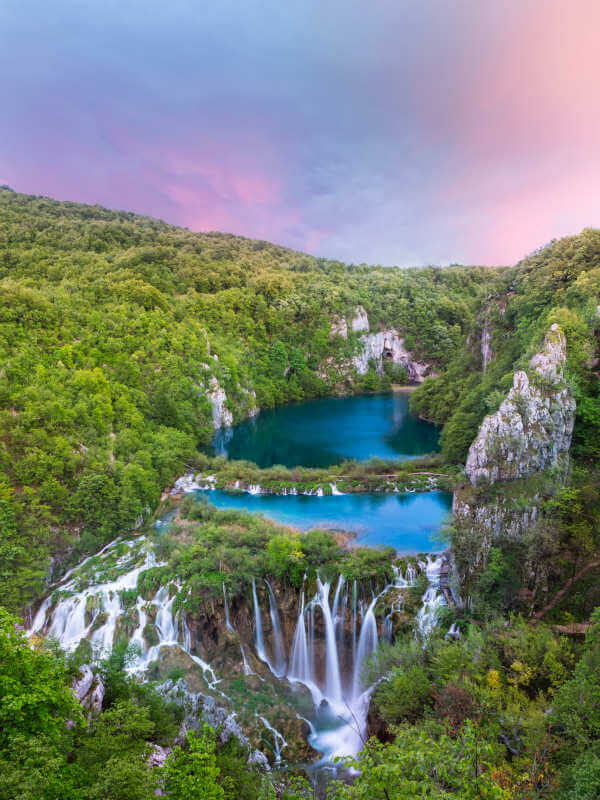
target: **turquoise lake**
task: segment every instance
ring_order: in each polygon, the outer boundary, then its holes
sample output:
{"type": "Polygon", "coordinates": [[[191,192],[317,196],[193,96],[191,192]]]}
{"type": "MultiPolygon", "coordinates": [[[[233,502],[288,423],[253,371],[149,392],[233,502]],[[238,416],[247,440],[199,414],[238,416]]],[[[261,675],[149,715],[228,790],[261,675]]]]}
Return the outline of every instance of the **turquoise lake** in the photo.
{"type": "Polygon", "coordinates": [[[212,490],[198,492],[198,496],[206,496],[210,503],[220,508],[232,508],[260,513],[279,522],[304,530],[318,527],[340,529],[357,533],[352,544],[378,547],[391,546],[403,554],[413,554],[421,552],[435,552],[444,548],[435,537],[451,508],[452,497],[448,493],[437,491],[417,493],[385,494],[381,493],[349,494],[338,496],[303,496],[251,495],[212,490]]]}
{"type": "Polygon", "coordinates": [[[420,420],[409,412],[407,395],[400,393],[393,394],[321,399],[262,411],[256,418],[217,432],[213,441],[214,453],[226,455],[231,459],[240,459],[252,461],[262,468],[279,464],[287,466],[325,467],[339,463],[345,459],[367,460],[372,457],[391,459],[414,457],[439,450],[439,431],[434,425],[420,420]]]}

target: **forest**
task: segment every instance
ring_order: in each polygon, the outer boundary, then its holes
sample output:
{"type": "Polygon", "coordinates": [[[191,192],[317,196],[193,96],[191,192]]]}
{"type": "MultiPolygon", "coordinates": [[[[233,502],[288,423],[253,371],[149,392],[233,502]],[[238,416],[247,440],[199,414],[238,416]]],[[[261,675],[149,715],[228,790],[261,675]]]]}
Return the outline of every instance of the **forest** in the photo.
{"type": "MultiPolygon", "coordinates": [[[[330,262],[263,242],[219,233],[199,234],[129,213],[29,196],[0,188],[0,600],[0,800],[148,800],[158,792],[178,798],[301,800],[327,795],[330,800],[490,799],[495,800],[593,800],[600,795],[600,330],[600,229],[552,242],[511,267],[394,268],[330,262]],[[416,637],[411,617],[426,586],[423,576],[406,593],[404,617],[367,663],[368,682],[373,687],[365,748],[345,765],[352,772],[317,790],[302,768],[252,765],[241,743],[204,723],[180,736],[183,709],[159,691],[159,680],[139,681],[130,669],[132,652],[125,636],[97,664],[106,694],[95,714],[84,710],[70,690],[90,652],[63,652],[51,638],[30,643],[25,634],[27,611],[65,571],[127,532],[148,535],[163,565],[141,571],[135,590],[146,596],[179,580],[176,606],[194,613],[220,602],[224,591],[244,609],[255,580],[270,581],[281,598],[323,575],[379,585],[394,579],[389,552],[344,548],[330,531],[301,535],[249,514],[219,511],[204,504],[166,500],[163,492],[186,470],[213,471],[222,485],[239,480],[274,486],[329,484],[332,470],[259,470],[254,464],[215,459],[209,447],[215,429],[209,396],[214,379],[225,390],[235,423],[259,409],[316,397],[388,390],[402,375],[369,369],[363,376],[346,367],[360,347],[360,334],[332,335],[332,320],[360,306],[367,311],[372,330],[395,328],[414,357],[431,366],[431,374],[411,393],[411,411],[441,426],[441,452],[415,463],[414,470],[434,470],[455,493],[466,486],[465,459],[484,417],[498,410],[518,369],[526,368],[553,322],[563,331],[567,345],[566,380],[577,404],[567,477],[548,469],[514,486],[478,486],[473,494],[481,504],[501,499],[519,511],[534,504],[541,512],[522,539],[499,533],[484,560],[477,561],[484,532],[452,519],[442,534],[464,579],[461,590],[468,603],[442,607],[433,633],[416,637]],[[155,527],[157,517],[169,510],[177,519],[165,534],[155,527]],[[157,745],[171,751],[161,764],[151,761],[157,745]]],[[[373,461],[343,466],[358,491],[379,489],[378,477],[392,470],[406,485],[408,465],[373,461]]]]}

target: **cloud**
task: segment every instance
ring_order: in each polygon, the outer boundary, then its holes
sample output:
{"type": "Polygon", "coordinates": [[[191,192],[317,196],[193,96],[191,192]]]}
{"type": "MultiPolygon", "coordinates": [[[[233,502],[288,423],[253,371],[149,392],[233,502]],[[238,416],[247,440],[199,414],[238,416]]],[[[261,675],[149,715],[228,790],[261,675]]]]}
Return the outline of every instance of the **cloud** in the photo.
{"type": "Polygon", "coordinates": [[[232,0],[206,5],[180,0],[168,4],[137,0],[57,0],[53,2],[6,0],[0,9],[0,70],[11,79],[0,82],[0,101],[5,112],[0,132],[0,180],[20,190],[133,210],[197,229],[223,229],[350,261],[389,263],[509,263],[552,237],[598,223],[600,99],[595,85],[600,66],[600,6],[593,0],[509,0],[505,2],[388,0],[379,2],[232,0]]]}

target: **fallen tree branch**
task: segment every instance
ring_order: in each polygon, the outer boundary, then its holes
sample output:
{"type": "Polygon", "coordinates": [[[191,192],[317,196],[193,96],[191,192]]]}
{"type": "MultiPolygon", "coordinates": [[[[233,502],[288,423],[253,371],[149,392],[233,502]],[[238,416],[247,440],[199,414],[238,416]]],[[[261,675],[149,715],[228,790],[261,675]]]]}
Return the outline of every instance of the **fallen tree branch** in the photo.
{"type": "Polygon", "coordinates": [[[531,620],[532,624],[543,618],[561,599],[576,581],[580,579],[586,572],[596,567],[600,567],[600,559],[595,559],[582,567],[573,577],[568,580],[562,588],[558,590],[551,602],[549,603],[536,613],[531,620]]]}

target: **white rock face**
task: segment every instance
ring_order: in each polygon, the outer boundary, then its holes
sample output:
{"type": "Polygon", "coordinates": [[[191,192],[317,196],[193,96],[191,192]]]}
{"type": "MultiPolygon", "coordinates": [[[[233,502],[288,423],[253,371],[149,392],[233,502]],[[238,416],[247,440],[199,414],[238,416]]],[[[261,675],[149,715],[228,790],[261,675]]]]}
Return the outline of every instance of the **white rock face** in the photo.
{"type": "Polygon", "coordinates": [[[93,712],[98,712],[101,710],[105,692],[105,688],[102,679],[98,674],[94,673],[90,665],[85,665],[80,668],[80,678],[73,683],[72,688],[75,695],[81,704],[83,708],[88,709],[93,712]]]}
{"type": "Polygon", "coordinates": [[[339,335],[342,339],[347,340],[348,334],[348,329],[347,322],[345,317],[335,317],[331,323],[330,334],[330,338],[334,338],[339,335]]]}
{"type": "Polygon", "coordinates": [[[483,372],[485,373],[488,365],[494,356],[494,354],[491,345],[491,334],[487,317],[486,317],[484,321],[481,340],[481,352],[483,368],[483,372]]]}
{"type": "Polygon", "coordinates": [[[471,526],[477,527],[481,536],[479,547],[471,567],[477,568],[485,564],[493,540],[501,535],[514,540],[520,540],[532,527],[540,515],[536,504],[538,497],[528,498],[529,506],[524,509],[514,508],[503,499],[488,503],[478,503],[474,501],[461,500],[455,492],[452,510],[458,519],[466,522],[471,526]]]}
{"type": "Polygon", "coordinates": [[[157,744],[153,744],[149,759],[150,767],[163,767],[167,759],[172,752],[172,747],[163,747],[157,744]]]}
{"type": "Polygon", "coordinates": [[[365,310],[362,306],[358,306],[355,310],[354,315],[350,322],[352,331],[356,333],[364,331],[369,332],[369,323],[368,316],[365,310]]]}
{"type": "Polygon", "coordinates": [[[523,370],[515,372],[513,387],[496,412],[484,418],[477,436],[470,448],[466,464],[466,472],[472,484],[511,480],[524,477],[558,464],[560,458],[567,455],[570,446],[575,414],[575,403],[571,391],[563,382],[563,368],[566,361],[566,342],[557,325],[553,325],[546,336],[543,349],[532,358],[530,364],[532,382],[523,370]]]}
{"type": "Polygon", "coordinates": [[[213,425],[216,430],[222,427],[227,427],[233,425],[233,416],[227,405],[227,397],[225,392],[218,382],[214,375],[210,380],[210,387],[207,392],[207,396],[211,403],[212,407],[213,425]]]}
{"type": "Polygon", "coordinates": [[[353,364],[359,375],[364,375],[368,370],[370,361],[374,360],[378,374],[383,374],[383,367],[384,361],[388,360],[395,364],[400,364],[406,369],[409,379],[418,382],[422,382],[429,370],[430,365],[414,360],[410,352],[405,348],[403,339],[394,328],[378,332],[370,333],[363,337],[362,342],[363,349],[361,353],[353,358],[353,364]]]}
{"type": "Polygon", "coordinates": [[[80,673],[81,677],[73,683],[73,691],[78,700],[81,702],[88,693],[94,681],[94,673],[90,666],[86,664],[80,668],[80,673]]]}
{"type": "Polygon", "coordinates": [[[355,333],[359,333],[364,331],[369,332],[369,322],[366,310],[361,306],[357,306],[349,320],[344,317],[335,316],[331,323],[330,336],[332,338],[339,336],[345,340],[347,339],[349,329],[355,333]]]}

